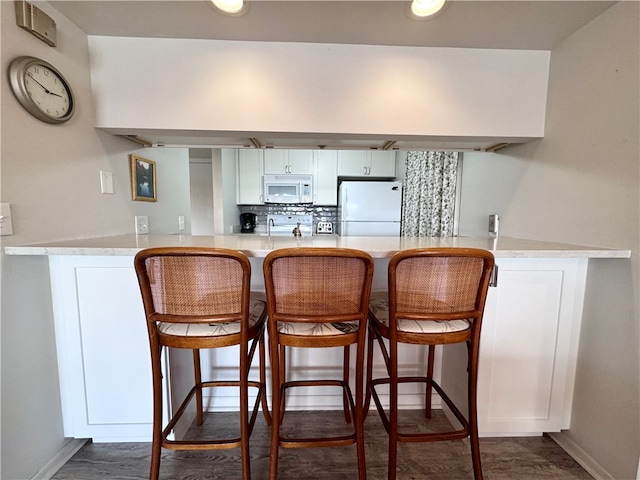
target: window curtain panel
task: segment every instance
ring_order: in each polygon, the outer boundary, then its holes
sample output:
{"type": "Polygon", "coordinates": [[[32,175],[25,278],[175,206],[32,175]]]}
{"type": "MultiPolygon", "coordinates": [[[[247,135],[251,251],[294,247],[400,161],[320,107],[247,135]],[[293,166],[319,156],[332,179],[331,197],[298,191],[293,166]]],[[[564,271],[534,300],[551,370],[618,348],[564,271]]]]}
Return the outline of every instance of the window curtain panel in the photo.
{"type": "Polygon", "coordinates": [[[407,153],[405,168],[405,182],[403,192],[401,236],[428,236],[439,237],[452,236],[454,232],[454,215],[456,195],[458,152],[437,152],[411,151],[407,153]]]}

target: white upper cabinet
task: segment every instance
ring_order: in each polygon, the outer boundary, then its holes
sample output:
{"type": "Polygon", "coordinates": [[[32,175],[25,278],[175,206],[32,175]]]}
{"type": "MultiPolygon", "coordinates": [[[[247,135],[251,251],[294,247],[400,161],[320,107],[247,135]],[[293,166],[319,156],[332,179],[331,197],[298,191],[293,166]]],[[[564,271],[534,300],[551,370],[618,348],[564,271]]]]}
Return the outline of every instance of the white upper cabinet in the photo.
{"type": "Polygon", "coordinates": [[[238,149],[237,174],[237,184],[236,188],[237,200],[237,204],[242,205],[262,204],[264,202],[263,193],[263,150],[253,149],[238,149]]]}
{"type": "Polygon", "coordinates": [[[384,150],[342,150],[338,152],[338,176],[361,177],[377,177],[392,178],[396,176],[396,152],[384,150]]]}
{"type": "Polygon", "coordinates": [[[396,151],[384,151],[378,150],[376,151],[369,151],[369,176],[386,177],[396,177],[396,151]]]}
{"type": "Polygon", "coordinates": [[[264,149],[264,174],[313,174],[313,158],[314,160],[313,150],[296,150],[274,149],[264,149]]]}
{"type": "Polygon", "coordinates": [[[375,150],[339,150],[271,149],[239,149],[237,167],[237,205],[255,205],[264,203],[263,188],[263,174],[308,174],[314,176],[314,205],[337,206],[337,184],[338,176],[370,178],[396,178],[396,152],[375,150]]]}
{"type": "Polygon", "coordinates": [[[315,163],[314,184],[314,204],[318,205],[337,206],[337,174],[338,150],[314,150],[315,163]]]}

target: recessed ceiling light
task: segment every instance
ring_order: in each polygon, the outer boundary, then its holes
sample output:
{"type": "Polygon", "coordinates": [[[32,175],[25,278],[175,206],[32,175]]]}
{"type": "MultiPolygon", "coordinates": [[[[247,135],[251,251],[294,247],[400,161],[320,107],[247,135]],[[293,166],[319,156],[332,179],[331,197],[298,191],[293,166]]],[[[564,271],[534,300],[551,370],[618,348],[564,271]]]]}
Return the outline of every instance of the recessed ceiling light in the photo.
{"type": "Polygon", "coordinates": [[[421,19],[425,19],[431,17],[437,13],[441,11],[445,4],[445,0],[412,0],[409,11],[412,18],[421,19]]]}
{"type": "Polygon", "coordinates": [[[210,3],[217,9],[221,12],[228,15],[237,16],[245,14],[248,10],[248,4],[241,0],[210,0],[210,3]]]}

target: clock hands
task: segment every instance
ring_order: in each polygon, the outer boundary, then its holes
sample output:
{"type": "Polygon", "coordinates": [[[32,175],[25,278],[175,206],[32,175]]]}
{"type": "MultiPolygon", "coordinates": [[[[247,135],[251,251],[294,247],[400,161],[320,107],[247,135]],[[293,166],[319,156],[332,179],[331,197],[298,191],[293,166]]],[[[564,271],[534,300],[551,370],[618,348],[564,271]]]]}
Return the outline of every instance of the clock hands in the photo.
{"type": "Polygon", "coordinates": [[[47,94],[54,95],[59,97],[63,97],[62,96],[51,91],[46,88],[45,86],[35,79],[31,73],[29,73],[28,76],[37,84],[42,87],[47,94]]]}

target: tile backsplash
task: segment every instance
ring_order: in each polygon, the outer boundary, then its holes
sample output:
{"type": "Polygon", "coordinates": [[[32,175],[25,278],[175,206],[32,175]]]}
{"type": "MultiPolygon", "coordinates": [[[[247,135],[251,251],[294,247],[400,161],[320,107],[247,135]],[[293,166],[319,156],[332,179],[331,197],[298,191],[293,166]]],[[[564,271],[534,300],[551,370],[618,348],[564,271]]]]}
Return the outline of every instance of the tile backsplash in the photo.
{"type": "Polygon", "coordinates": [[[256,220],[257,225],[266,225],[267,221],[267,215],[272,214],[286,215],[299,214],[312,214],[314,218],[314,232],[318,221],[331,222],[335,225],[337,221],[337,207],[333,206],[320,206],[301,204],[290,205],[286,204],[270,204],[268,205],[243,205],[239,206],[240,213],[253,213],[257,215],[256,220]]]}

